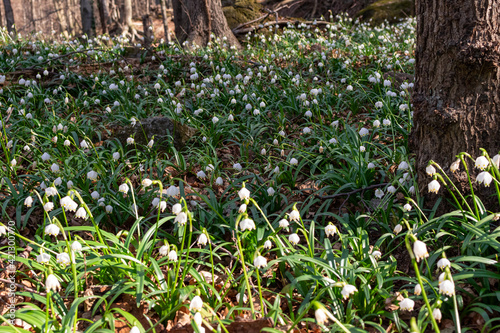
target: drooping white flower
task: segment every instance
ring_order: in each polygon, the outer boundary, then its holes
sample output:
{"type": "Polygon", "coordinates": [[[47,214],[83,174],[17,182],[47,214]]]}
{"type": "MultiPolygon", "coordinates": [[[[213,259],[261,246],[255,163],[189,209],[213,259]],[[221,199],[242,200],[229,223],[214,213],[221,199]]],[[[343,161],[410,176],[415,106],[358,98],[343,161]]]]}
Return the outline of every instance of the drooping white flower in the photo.
{"type": "Polygon", "coordinates": [[[140,331],[138,327],[136,326],[132,327],[132,328],[129,333],[140,333],[140,331]]]}
{"type": "Polygon", "coordinates": [[[381,199],[384,195],[384,194],[383,190],[380,189],[376,189],[375,192],[375,197],[378,197],[376,198],[381,199]]]}
{"type": "Polygon", "coordinates": [[[94,181],[97,180],[98,175],[99,174],[95,171],[92,170],[87,173],[87,178],[94,181]]]}
{"type": "Polygon", "coordinates": [[[239,212],[240,214],[246,212],[247,206],[246,204],[242,204],[242,206],[241,204],[238,210],[238,214],[239,212]]]}
{"type": "Polygon", "coordinates": [[[326,314],[324,309],[320,308],[319,308],[315,310],[315,317],[317,324],[321,326],[325,324],[328,320],[327,314],[326,314]]]}
{"type": "Polygon", "coordinates": [[[407,162],[406,161],[402,161],[398,166],[398,171],[401,170],[403,171],[408,170],[409,166],[407,162]]]}
{"type": "Polygon", "coordinates": [[[427,248],[425,243],[419,240],[418,240],[414,242],[413,247],[413,251],[416,258],[416,261],[419,262],[420,260],[421,259],[430,257],[429,256],[429,252],[428,254],[427,248]]]}
{"type": "Polygon", "coordinates": [[[42,253],[36,257],[37,262],[43,264],[48,263],[50,260],[50,255],[46,253],[42,253]]]}
{"type": "Polygon", "coordinates": [[[281,219],[279,222],[279,227],[282,228],[288,228],[289,224],[289,222],[285,219],[281,219]]]}
{"type": "Polygon", "coordinates": [[[414,294],[418,296],[419,295],[421,294],[422,290],[421,285],[417,283],[415,286],[414,290],[414,294]]]}
{"type": "Polygon", "coordinates": [[[185,225],[187,222],[187,216],[186,212],[180,212],[176,217],[174,221],[174,223],[179,223],[181,225],[185,225]]]}
{"type": "Polygon", "coordinates": [[[208,242],[208,238],[206,234],[205,233],[201,233],[199,236],[197,241],[198,245],[205,246],[208,242]]]}
{"type": "Polygon", "coordinates": [[[377,251],[373,251],[372,254],[373,257],[378,260],[379,259],[381,258],[382,254],[380,251],[376,250],[377,251]]]}
{"type": "Polygon", "coordinates": [[[298,164],[298,160],[295,158],[291,158],[290,160],[290,164],[293,165],[297,165],[298,164]]]}
{"type": "Polygon", "coordinates": [[[58,280],[53,274],[49,274],[45,282],[45,285],[47,292],[53,291],[56,292],[60,290],[61,288],[61,286],[58,280]]]}
{"type": "Polygon", "coordinates": [[[7,228],[5,226],[1,225],[0,226],[0,236],[8,234],[7,233],[7,228]]]}
{"type": "Polygon", "coordinates": [[[168,258],[171,262],[172,261],[176,262],[178,258],[177,253],[175,250],[171,250],[168,254],[168,258]]]}
{"type": "MultiPolygon", "coordinates": [[[[242,303],[245,304],[248,300],[248,298],[246,294],[243,294],[243,296],[242,303]]],[[[236,299],[237,303],[239,303],[241,298],[241,293],[239,293],[236,295],[236,299]]]]}
{"type": "Polygon", "coordinates": [[[294,233],[290,234],[288,238],[289,242],[293,245],[297,245],[300,241],[300,238],[298,234],[294,233]]]}
{"type": "Polygon", "coordinates": [[[81,218],[85,220],[88,218],[87,212],[86,211],[84,207],[80,207],[76,212],[74,217],[77,218],[81,218]]]}
{"type": "Polygon", "coordinates": [[[177,196],[180,192],[179,188],[173,185],[171,185],[166,191],[166,195],[172,197],[173,197],[177,196]]]}
{"type": "Polygon", "coordinates": [[[500,155],[499,154],[495,155],[492,159],[492,163],[498,168],[500,168],[500,155]]]}
{"type": "Polygon", "coordinates": [[[48,212],[52,211],[54,207],[54,204],[51,202],[47,202],[47,203],[43,205],[45,206],[43,206],[45,211],[48,212]]]}
{"type": "Polygon", "coordinates": [[[243,219],[239,224],[241,231],[243,232],[247,230],[257,229],[256,228],[254,221],[250,219],[246,218],[247,219],[243,219]]]}
{"type": "Polygon", "coordinates": [[[443,282],[439,284],[439,293],[442,294],[452,297],[455,293],[455,287],[454,283],[450,280],[444,280],[443,282]]]}
{"type": "Polygon", "coordinates": [[[53,187],[49,187],[45,190],[45,194],[50,197],[51,196],[56,196],[58,193],[57,189],[53,187]]]}
{"type": "Polygon", "coordinates": [[[398,190],[392,185],[391,185],[387,188],[387,192],[388,192],[392,194],[393,194],[398,190]]]}
{"type": "Polygon", "coordinates": [[[94,190],[91,194],[91,196],[94,200],[98,200],[100,197],[100,196],[99,192],[95,191],[94,190]]]}
{"type": "Polygon", "coordinates": [[[289,214],[289,219],[292,221],[299,221],[300,219],[300,214],[298,210],[297,209],[293,209],[289,214]]]}
{"type": "Polygon", "coordinates": [[[442,314],[439,308],[435,308],[432,313],[432,315],[437,322],[440,322],[442,319],[442,314]]]}
{"type": "Polygon", "coordinates": [[[363,128],[360,129],[359,134],[362,138],[363,137],[369,134],[369,130],[363,127],[363,128]]]}
{"type": "Polygon", "coordinates": [[[394,229],[393,231],[396,235],[400,233],[401,232],[403,228],[401,224],[397,224],[394,229]]]}
{"type": "Polygon", "coordinates": [[[177,203],[172,206],[172,212],[174,215],[178,215],[182,210],[182,207],[180,203],[177,203]]]}
{"type": "Polygon", "coordinates": [[[452,163],[450,167],[450,171],[453,173],[457,171],[459,169],[460,163],[460,159],[457,159],[456,161],[452,163]]]}
{"type": "Polygon", "coordinates": [[[81,252],[82,250],[82,246],[80,242],[76,241],[74,241],[71,245],[71,250],[74,252],[81,252]]]}
{"type": "Polygon", "coordinates": [[[365,152],[366,150],[365,146],[360,146],[359,148],[360,152],[365,152]]]}
{"type": "Polygon", "coordinates": [[[161,246],[159,250],[159,254],[162,256],[164,256],[168,255],[169,251],[169,247],[168,245],[165,245],[161,246]]]}
{"type": "Polygon", "coordinates": [[[223,179],[220,177],[218,177],[215,182],[216,185],[221,186],[223,185],[223,179]]]}
{"type": "Polygon", "coordinates": [[[151,186],[152,184],[152,180],[148,178],[144,178],[141,183],[142,186],[146,188],[147,187],[151,186]]]}
{"type": "Polygon", "coordinates": [[[50,159],[51,157],[48,153],[44,152],[46,153],[43,153],[41,157],[44,162],[50,159]]]}
{"type": "Polygon", "coordinates": [[[65,252],[58,254],[56,258],[57,263],[61,264],[65,266],[69,265],[70,263],[70,256],[65,252]]]}
{"type": "Polygon", "coordinates": [[[383,125],[385,126],[389,126],[391,125],[391,121],[388,119],[383,119],[383,125]]]}
{"type": "Polygon", "coordinates": [[[437,194],[440,188],[440,183],[436,180],[432,180],[428,185],[428,191],[432,193],[436,193],[437,194]]]}
{"type": "Polygon", "coordinates": [[[486,187],[490,187],[489,186],[493,179],[492,175],[487,171],[483,171],[477,175],[476,180],[479,184],[483,184],[483,182],[486,187]]]}
{"type": "Polygon", "coordinates": [[[240,163],[235,163],[233,166],[233,168],[240,172],[242,171],[242,167],[240,163]]]}
{"type": "Polygon", "coordinates": [[[115,161],[119,159],[120,159],[120,153],[118,152],[114,152],[112,156],[115,161]]]}
{"type": "Polygon", "coordinates": [[[325,235],[328,237],[332,236],[337,232],[337,228],[332,224],[330,224],[325,227],[325,235]]]}
{"type": "Polygon", "coordinates": [[[404,311],[413,311],[415,303],[414,301],[408,298],[404,298],[399,304],[401,310],[404,311]]]}
{"type": "Polygon", "coordinates": [[[411,211],[412,207],[409,203],[405,204],[403,207],[403,211],[407,212],[411,211]]]}
{"type": "Polygon", "coordinates": [[[267,189],[267,192],[269,196],[273,196],[275,193],[275,192],[274,188],[270,187],[267,189]]]}
{"type": "Polygon", "coordinates": [[[263,248],[267,250],[271,249],[272,247],[272,242],[270,240],[266,240],[264,243],[263,248]]]}
{"type": "Polygon", "coordinates": [[[344,299],[348,299],[350,295],[352,295],[356,292],[358,291],[356,287],[354,285],[346,284],[343,288],[341,292],[342,295],[344,299]]]}
{"type": "Polygon", "coordinates": [[[253,263],[256,268],[262,268],[266,267],[267,263],[267,261],[265,257],[259,255],[255,258],[253,263]]]}
{"type": "Polygon", "coordinates": [[[375,120],[373,123],[373,127],[377,128],[380,127],[381,123],[379,120],[375,120]]]}
{"type": "Polygon", "coordinates": [[[201,170],[197,172],[197,177],[201,179],[205,179],[207,177],[206,173],[202,170],[201,170]]]}
{"type": "Polygon", "coordinates": [[[489,163],[488,159],[484,156],[481,156],[477,158],[475,162],[475,167],[481,169],[479,170],[483,170],[487,168],[489,164],[489,163]]]}
{"type": "Polygon", "coordinates": [[[250,197],[250,191],[244,187],[243,188],[242,187],[238,193],[240,200],[245,201],[243,200],[248,200],[250,197]]]}
{"type": "Polygon", "coordinates": [[[128,193],[129,189],[129,188],[128,184],[124,183],[120,185],[119,188],[119,192],[121,192],[125,194],[128,193]]]}
{"type": "Polygon", "coordinates": [[[428,165],[426,168],[426,173],[430,176],[434,176],[432,175],[436,174],[436,170],[434,166],[432,165],[428,165]]]}
{"type": "Polygon", "coordinates": [[[190,311],[194,312],[198,312],[201,311],[202,307],[203,307],[203,303],[202,299],[198,296],[194,296],[190,303],[190,311]]]}
{"type": "Polygon", "coordinates": [[[114,208],[110,205],[106,205],[105,209],[106,213],[110,214],[111,212],[112,214],[113,209],[114,208]]]}
{"type": "Polygon", "coordinates": [[[446,258],[441,258],[438,262],[437,264],[438,268],[442,269],[443,270],[447,267],[451,267],[451,262],[446,258]]]}
{"type": "Polygon", "coordinates": [[[68,196],[64,196],[66,197],[61,198],[60,203],[62,207],[66,211],[71,211],[75,212],[78,207],[78,205],[72,198],[68,196]]]}
{"type": "Polygon", "coordinates": [[[24,201],[24,205],[27,207],[32,207],[32,204],[34,200],[33,199],[31,196],[28,196],[24,201]]]}

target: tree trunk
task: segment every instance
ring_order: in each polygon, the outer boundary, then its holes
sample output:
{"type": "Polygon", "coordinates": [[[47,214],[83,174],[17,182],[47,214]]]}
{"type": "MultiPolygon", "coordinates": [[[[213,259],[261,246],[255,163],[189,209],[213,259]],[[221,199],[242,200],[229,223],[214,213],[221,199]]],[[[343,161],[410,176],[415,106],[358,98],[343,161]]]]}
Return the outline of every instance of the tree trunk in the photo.
{"type": "Polygon", "coordinates": [[[89,37],[93,35],[92,32],[93,10],[93,8],[91,0],[81,0],[80,2],[81,10],[82,30],[83,34],[89,36],[89,37]]]}
{"type": "MultiPolygon", "coordinates": [[[[500,123],[500,0],[420,0],[416,2],[417,24],[416,69],[416,82],[413,96],[414,118],[414,125],[411,135],[410,146],[416,156],[416,169],[420,191],[427,196],[428,202],[436,201],[437,195],[427,195],[427,184],[432,180],[424,171],[430,159],[436,161],[451,177],[461,190],[465,191],[468,187],[466,174],[462,165],[460,171],[452,174],[449,170],[451,164],[457,159],[456,155],[462,152],[468,152],[474,159],[481,155],[480,147],[486,149],[491,158],[498,153],[500,148],[498,130],[500,123]]],[[[487,209],[498,211],[498,201],[491,200],[484,186],[480,186],[479,198],[488,204],[487,209]]],[[[473,164],[469,163],[469,170],[472,176],[478,173],[473,164]]],[[[442,185],[441,193],[446,191],[442,185]]]]}
{"type": "Polygon", "coordinates": [[[137,33],[134,27],[132,19],[132,1],[130,0],[123,0],[122,15],[122,22],[124,29],[122,33],[123,34],[125,34],[130,33],[131,37],[131,41],[133,42],[137,33]]]}
{"type": "Polygon", "coordinates": [[[211,33],[220,38],[226,37],[229,45],[235,46],[241,48],[240,44],[230,29],[222,10],[222,6],[220,0],[173,0],[175,31],[177,39],[181,43],[187,42],[201,46],[206,46],[211,37],[211,33]]]}
{"type": "Polygon", "coordinates": [[[11,2],[10,0],[3,0],[4,5],[5,13],[7,28],[8,32],[14,32],[15,34],[15,28],[14,23],[15,25],[14,18],[14,14],[12,9],[11,2]]]}
{"type": "Polygon", "coordinates": [[[168,18],[167,11],[166,0],[160,0],[161,8],[161,13],[163,22],[164,30],[165,40],[168,44],[171,41],[169,32],[168,23],[168,18]]]}
{"type": "Polygon", "coordinates": [[[108,1],[106,0],[98,0],[99,15],[101,23],[102,33],[104,34],[108,32],[108,25],[110,22],[110,18],[108,10],[108,1]]]}

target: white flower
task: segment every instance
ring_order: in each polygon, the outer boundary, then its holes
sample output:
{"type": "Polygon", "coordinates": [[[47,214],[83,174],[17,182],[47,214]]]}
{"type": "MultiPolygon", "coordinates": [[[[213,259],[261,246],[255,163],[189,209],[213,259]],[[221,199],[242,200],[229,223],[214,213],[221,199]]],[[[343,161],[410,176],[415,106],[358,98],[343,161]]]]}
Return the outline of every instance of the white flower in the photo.
{"type": "Polygon", "coordinates": [[[98,175],[99,174],[95,171],[92,170],[87,173],[87,178],[94,181],[97,180],[98,175]]]}
{"type": "Polygon", "coordinates": [[[260,255],[255,258],[253,263],[256,268],[262,268],[266,267],[267,263],[267,259],[260,255]]]}
{"type": "Polygon", "coordinates": [[[241,221],[239,225],[242,232],[246,231],[244,230],[249,230],[256,229],[256,227],[254,221],[250,219],[246,218],[241,221]]]}
{"type": "Polygon", "coordinates": [[[388,119],[383,119],[383,125],[385,126],[389,126],[391,125],[391,121],[388,119]]]}
{"type": "Polygon", "coordinates": [[[202,170],[201,169],[198,173],[197,171],[197,177],[201,179],[203,179],[207,177],[206,173],[202,170]]]}
{"type": "Polygon", "coordinates": [[[31,196],[28,196],[24,201],[24,205],[28,207],[31,207],[34,200],[33,199],[31,196]]]}
{"type": "Polygon", "coordinates": [[[394,194],[397,190],[395,187],[391,185],[391,187],[390,185],[387,189],[387,192],[394,194]]]}
{"type": "Polygon", "coordinates": [[[50,261],[50,255],[46,253],[42,253],[36,257],[37,262],[42,264],[47,263],[50,261]]]}
{"type": "Polygon", "coordinates": [[[91,193],[91,197],[95,200],[96,200],[100,198],[100,194],[96,191],[94,191],[91,193]]]}
{"type": "Polygon", "coordinates": [[[367,149],[363,146],[360,146],[359,148],[360,152],[365,152],[366,150],[367,149]]]}
{"type": "Polygon", "coordinates": [[[172,212],[174,215],[178,215],[182,210],[182,207],[180,203],[177,203],[172,206],[172,212]]]}
{"type": "Polygon", "coordinates": [[[245,201],[243,200],[248,200],[250,197],[250,191],[244,187],[243,188],[242,187],[238,193],[240,200],[245,201]]]}
{"type": "Polygon", "coordinates": [[[381,123],[379,120],[375,120],[373,123],[373,126],[376,128],[380,127],[381,123]]]}
{"type": "Polygon", "coordinates": [[[325,227],[325,234],[327,237],[332,236],[336,233],[337,229],[333,224],[330,224],[325,227]]]}
{"type": "Polygon", "coordinates": [[[77,218],[81,218],[85,220],[88,218],[87,212],[86,211],[84,207],[80,207],[76,212],[74,217],[77,218]]]}
{"type": "Polygon", "coordinates": [[[291,213],[289,215],[289,219],[292,221],[299,221],[300,219],[300,214],[298,210],[297,209],[293,209],[291,213]]]}
{"type": "Polygon", "coordinates": [[[442,269],[443,270],[447,267],[451,267],[451,262],[446,258],[441,258],[438,262],[437,264],[438,268],[442,269]]]}
{"type": "Polygon", "coordinates": [[[273,196],[275,193],[275,192],[274,188],[270,187],[267,189],[267,192],[269,196],[273,196]]]}
{"type": "Polygon", "coordinates": [[[169,251],[169,247],[168,245],[165,245],[161,246],[159,250],[159,254],[162,256],[164,256],[168,255],[169,251]]]}
{"type": "Polygon", "coordinates": [[[445,279],[446,273],[444,272],[440,274],[438,278],[438,283],[441,284],[445,279]]]}
{"type": "Polygon", "coordinates": [[[354,285],[346,284],[343,288],[341,292],[341,295],[342,293],[344,299],[350,298],[348,297],[352,294],[353,294],[357,291],[358,291],[356,287],[354,285]]]}
{"type": "Polygon", "coordinates": [[[134,144],[135,141],[134,138],[130,137],[129,136],[126,140],[126,144],[129,145],[134,144]]]}
{"type": "Polygon", "coordinates": [[[403,228],[401,224],[397,224],[394,229],[393,231],[396,235],[400,233],[401,232],[403,228]]]}
{"type": "Polygon", "coordinates": [[[185,225],[187,222],[187,216],[186,212],[180,212],[176,217],[174,221],[174,223],[179,223],[181,225],[185,225]]]}
{"type": "Polygon", "coordinates": [[[439,284],[439,293],[442,294],[452,297],[455,293],[455,287],[454,283],[450,280],[444,280],[443,282],[439,284]]]}
{"type": "Polygon", "coordinates": [[[45,285],[47,292],[53,291],[56,292],[60,290],[61,288],[61,286],[58,280],[53,274],[49,274],[49,275],[46,280],[45,285]]]}
{"type": "Polygon", "coordinates": [[[279,227],[284,228],[288,228],[289,224],[289,222],[285,219],[281,219],[279,222],[279,227]]]}
{"type": "Polygon", "coordinates": [[[299,243],[300,239],[298,235],[299,234],[294,233],[292,234],[290,234],[288,238],[289,242],[293,245],[297,245],[299,243]]]}
{"type": "Polygon", "coordinates": [[[442,318],[442,314],[439,308],[435,308],[432,313],[433,316],[436,321],[440,322],[442,318]]]}
{"type": "Polygon", "coordinates": [[[242,171],[242,167],[240,163],[237,163],[233,165],[233,168],[240,172],[242,171]]]}
{"type": "Polygon", "coordinates": [[[52,210],[53,210],[54,206],[55,205],[51,202],[46,202],[48,203],[44,204],[44,206],[43,206],[45,211],[48,212],[52,210]]]}
{"type": "Polygon", "coordinates": [[[76,211],[78,204],[72,199],[68,196],[64,196],[60,201],[61,206],[67,211],[76,211]]]}
{"type": "Polygon", "coordinates": [[[379,259],[381,258],[382,254],[380,251],[373,251],[372,254],[373,257],[378,260],[379,259]]]}
{"type": "Polygon", "coordinates": [[[407,203],[407,205],[406,203],[403,207],[403,211],[408,212],[412,209],[412,206],[411,205],[407,203]]]}
{"type": "Polygon", "coordinates": [[[328,318],[324,309],[320,308],[317,308],[315,312],[315,318],[317,322],[318,325],[324,325],[328,320],[328,318]]]}
{"type": "Polygon", "coordinates": [[[484,172],[479,173],[476,178],[476,181],[480,184],[484,183],[485,186],[488,187],[493,179],[492,175],[487,171],[482,171],[484,172]]]}
{"type": "MultiPolygon", "coordinates": [[[[237,303],[239,303],[241,298],[241,293],[238,293],[236,296],[237,303]]],[[[248,298],[246,294],[243,294],[243,304],[247,302],[248,298]]]]}
{"type": "Polygon", "coordinates": [[[426,168],[426,173],[430,176],[434,176],[432,175],[436,174],[436,170],[434,166],[432,165],[428,165],[426,168]]]}
{"type": "Polygon", "coordinates": [[[409,191],[410,194],[414,195],[415,193],[415,187],[413,186],[411,186],[408,191],[409,191]]]}
{"type": "Polygon", "coordinates": [[[475,163],[475,167],[481,169],[479,170],[483,170],[488,167],[489,163],[488,159],[485,156],[481,156],[477,158],[475,163]]]}
{"type": "Polygon", "coordinates": [[[199,236],[197,241],[198,245],[205,246],[208,242],[208,238],[206,234],[205,233],[201,233],[199,236]]]}
{"type": "Polygon", "coordinates": [[[198,296],[194,296],[190,303],[190,311],[197,312],[201,311],[202,307],[203,307],[203,303],[202,299],[198,296]]]}
{"type": "Polygon", "coordinates": [[[496,155],[492,158],[492,160],[493,164],[498,168],[500,168],[500,155],[498,154],[496,155]]]}
{"type": "Polygon", "coordinates": [[[223,179],[220,177],[218,177],[215,182],[216,185],[221,186],[223,185],[223,179]]]}
{"type": "Polygon", "coordinates": [[[375,192],[375,197],[378,197],[376,198],[381,199],[384,195],[384,194],[383,190],[380,189],[376,189],[375,192]]]}
{"type": "Polygon", "coordinates": [[[70,264],[70,256],[65,252],[64,252],[57,255],[56,258],[57,263],[61,264],[66,266],[70,264]]]}
{"type": "Polygon", "coordinates": [[[129,186],[125,183],[124,183],[120,185],[119,188],[119,192],[121,192],[125,194],[128,193],[129,189],[129,186]]]}
{"type": "Polygon", "coordinates": [[[82,250],[82,246],[78,241],[74,241],[71,245],[71,250],[74,252],[81,252],[82,250]]]}
{"type": "Polygon", "coordinates": [[[180,191],[177,186],[171,185],[166,191],[166,195],[172,197],[177,196],[180,192],[180,191]]]}
{"type": "Polygon", "coordinates": [[[359,134],[362,138],[363,137],[369,134],[369,130],[363,127],[363,128],[360,129],[359,134]]]}
{"type": "Polygon", "coordinates": [[[450,171],[453,173],[457,171],[460,165],[460,159],[457,159],[456,161],[452,163],[450,167],[450,171]]]}
{"type": "Polygon", "coordinates": [[[436,180],[432,180],[428,185],[428,191],[437,194],[440,188],[440,185],[438,181],[436,180]]]}
{"type": "Polygon", "coordinates": [[[408,163],[405,161],[403,161],[399,164],[398,169],[399,170],[403,170],[403,171],[408,169],[409,167],[408,163]]]}
{"type": "Polygon", "coordinates": [[[142,180],[141,184],[143,187],[147,187],[151,186],[152,182],[153,181],[148,178],[146,178],[142,180]]]}
{"type": "Polygon", "coordinates": [[[67,188],[70,189],[73,187],[73,181],[69,180],[66,185],[67,185],[67,188]]]}
{"type": "Polygon", "coordinates": [[[421,286],[420,284],[416,284],[414,290],[414,294],[418,296],[419,295],[421,294],[422,290],[421,286]]]}
{"type": "Polygon", "coordinates": [[[89,146],[87,142],[85,141],[87,140],[83,140],[80,142],[80,146],[82,149],[86,149],[90,147],[89,146]]]}
{"type": "Polygon", "coordinates": [[[138,327],[136,326],[134,326],[130,331],[129,333],[140,333],[140,331],[138,327]]]}
{"type": "Polygon", "coordinates": [[[177,254],[175,250],[171,250],[168,254],[168,258],[171,262],[172,261],[176,262],[178,258],[177,254]]]}
{"type": "Polygon", "coordinates": [[[115,161],[119,159],[120,159],[120,153],[118,152],[114,152],[112,156],[115,161]]]}
{"type": "Polygon", "coordinates": [[[414,301],[408,298],[404,298],[399,304],[402,311],[413,311],[413,310],[415,303],[414,301]]]}
{"type": "Polygon", "coordinates": [[[419,262],[420,260],[421,259],[429,257],[429,252],[428,254],[427,248],[425,243],[419,240],[417,240],[413,245],[413,251],[416,258],[416,261],[419,262]]]}
{"type": "Polygon", "coordinates": [[[106,213],[112,213],[113,209],[114,208],[110,205],[107,205],[105,208],[106,213]]]}
{"type": "Polygon", "coordinates": [[[246,204],[242,204],[242,206],[241,204],[238,210],[238,214],[239,212],[240,214],[246,212],[247,206],[246,204]]]}
{"type": "Polygon", "coordinates": [[[214,124],[216,124],[219,120],[219,118],[215,116],[212,118],[213,125],[214,124]]]}
{"type": "Polygon", "coordinates": [[[50,159],[51,157],[48,153],[44,152],[46,153],[43,153],[41,157],[44,162],[50,159]]]}
{"type": "Polygon", "coordinates": [[[60,228],[55,224],[48,224],[45,228],[45,234],[48,235],[57,236],[59,234],[60,230],[60,228]]]}
{"type": "Polygon", "coordinates": [[[272,248],[272,242],[270,240],[266,240],[264,243],[263,248],[268,250],[272,248]]]}
{"type": "Polygon", "coordinates": [[[45,191],[45,194],[50,197],[50,196],[54,196],[58,194],[58,192],[56,188],[52,187],[48,187],[45,191]]]}
{"type": "Polygon", "coordinates": [[[290,164],[293,165],[297,165],[298,164],[298,160],[295,158],[291,158],[290,160],[290,164]]]}
{"type": "Polygon", "coordinates": [[[331,138],[329,141],[330,144],[336,144],[337,142],[338,141],[334,138],[331,138]]]}

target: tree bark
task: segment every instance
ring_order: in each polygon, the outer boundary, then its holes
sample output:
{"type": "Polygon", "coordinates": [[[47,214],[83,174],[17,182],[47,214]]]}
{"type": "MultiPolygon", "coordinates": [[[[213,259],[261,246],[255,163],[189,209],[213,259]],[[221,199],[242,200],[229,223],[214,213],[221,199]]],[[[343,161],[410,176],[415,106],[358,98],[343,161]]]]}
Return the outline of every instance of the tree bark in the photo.
{"type": "Polygon", "coordinates": [[[168,43],[171,41],[169,32],[168,23],[168,16],[167,11],[166,0],[160,0],[161,8],[161,13],[163,22],[164,30],[164,38],[167,43],[168,43]]]}
{"type": "Polygon", "coordinates": [[[174,0],[173,3],[175,29],[175,33],[178,41],[182,44],[186,41],[191,44],[195,44],[201,46],[206,46],[211,38],[211,33],[220,38],[226,37],[229,45],[241,48],[240,44],[230,29],[222,10],[222,6],[220,0],[174,0]]]}
{"type": "Polygon", "coordinates": [[[80,2],[81,10],[82,30],[83,34],[89,36],[90,38],[93,34],[92,35],[93,8],[91,0],[81,0],[80,2]]]}
{"type": "Polygon", "coordinates": [[[98,0],[99,15],[101,23],[102,33],[104,34],[108,32],[108,25],[110,22],[110,16],[108,10],[108,1],[106,0],[98,0]]]}
{"type": "Polygon", "coordinates": [[[9,33],[14,32],[15,34],[15,28],[14,24],[15,24],[14,18],[14,14],[12,9],[11,2],[10,0],[3,0],[4,5],[7,28],[7,29],[9,33]]]}
{"type": "MultiPolygon", "coordinates": [[[[427,194],[427,184],[432,180],[424,171],[430,159],[436,161],[452,178],[462,191],[468,190],[467,177],[461,165],[461,172],[450,173],[449,169],[459,153],[466,152],[475,158],[481,155],[480,147],[486,149],[491,157],[499,153],[500,145],[498,130],[500,123],[500,0],[420,0],[416,2],[417,26],[416,66],[415,71],[416,77],[415,90],[413,96],[414,124],[409,145],[416,156],[416,169],[420,191],[427,196],[427,202],[432,203],[438,196],[427,194]]],[[[483,202],[491,205],[486,209],[498,209],[498,201],[491,198],[484,186],[480,186],[478,195],[483,202]]],[[[472,176],[478,173],[473,164],[469,163],[469,170],[472,176]]],[[[441,192],[445,190],[443,185],[441,192]]]]}
{"type": "Polygon", "coordinates": [[[125,34],[130,33],[131,37],[131,41],[134,41],[135,37],[137,33],[134,27],[132,19],[132,1],[130,0],[123,0],[122,15],[122,23],[124,28],[122,34],[125,34]]]}

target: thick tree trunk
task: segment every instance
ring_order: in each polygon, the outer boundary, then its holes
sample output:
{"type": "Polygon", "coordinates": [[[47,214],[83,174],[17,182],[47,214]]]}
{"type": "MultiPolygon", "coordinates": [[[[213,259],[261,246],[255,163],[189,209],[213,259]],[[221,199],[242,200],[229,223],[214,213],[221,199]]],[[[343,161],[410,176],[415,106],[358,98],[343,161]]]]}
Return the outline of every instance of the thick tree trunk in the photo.
{"type": "Polygon", "coordinates": [[[241,48],[240,44],[230,29],[222,10],[221,0],[173,0],[175,31],[177,39],[181,44],[186,41],[191,44],[195,44],[201,46],[205,46],[210,41],[211,33],[220,38],[227,37],[227,44],[241,48]]]}
{"type": "Polygon", "coordinates": [[[81,10],[82,30],[83,34],[89,36],[89,37],[93,35],[92,32],[93,10],[93,8],[91,0],[81,0],[80,2],[81,10]]]}
{"type": "Polygon", "coordinates": [[[14,14],[12,9],[11,2],[10,0],[3,0],[4,5],[5,13],[7,28],[8,32],[14,32],[15,34],[15,28],[14,23],[15,25],[14,18],[14,14]]]}
{"type": "MultiPolygon", "coordinates": [[[[481,155],[480,147],[486,149],[491,157],[499,153],[500,145],[498,130],[500,122],[500,0],[417,0],[416,5],[417,20],[416,81],[413,98],[414,112],[414,126],[411,136],[410,145],[416,156],[416,169],[420,191],[428,197],[429,201],[435,201],[436,196],[427,195],[427,185],[431,179],[424,171],[430,159],[436,162],[448,173],[450,166],[460,152],[467,152],[474,158],[481,155]]],[[[461,171],[454,173],[452,178],[464,190],[468,187],[466,175],[462,166],[461,171]]],[[[489,209],[498,209],[498,201],[490,200],[484,186],[480,186],[479,198],[490,203],[489,209]]],[[[477,175],[477,169],[473,170],[469,167],[472,175],[477,175]]],[[[445,190],[443,185],[441,192],[445,190]]]]}
{"type": "Polygon", "coordinates": [[[102,33],[104,34],[108,32],[108,25],[110,22],[110,16],[108,10],[108,1],[106,0],[98,0],[99,15],[101,23],[102,33]]]}
{"type": "Polygon", "coordinates": [[[130,0],[123,0],[122,15],[122,22],[124,29],[122,33],[123,34],[125,34],[130,33],[131,37],[131,39],[133,42],[137,33],[134,27],[132,19],[132,1],[130,0]]]}
{"type": "Polygon", "coordinates": [[[171,41],[169,32],[168,23],[168,18],[167,9],[166,0],[160,0],[161,8],[161,12],[163,23],[164,29],[164,33],[165,37],[164,38],[167,43],[168,43],[171,41]]]}

